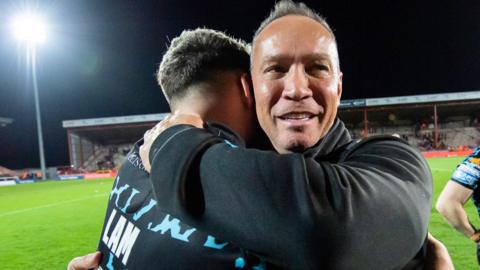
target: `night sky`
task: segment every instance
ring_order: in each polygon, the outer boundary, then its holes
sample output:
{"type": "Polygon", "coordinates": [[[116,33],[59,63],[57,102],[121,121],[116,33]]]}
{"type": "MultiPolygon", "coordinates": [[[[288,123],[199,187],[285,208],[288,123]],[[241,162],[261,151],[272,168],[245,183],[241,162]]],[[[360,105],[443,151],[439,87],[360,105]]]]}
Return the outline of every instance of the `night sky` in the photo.
{"type": "MultiPolygon", "coordinates": [[[[66,133],[62,126],[63,120],[157,113],[168,111],[168,107],[154,78],[154,74],[168,43],[183,30],[202,26],[225,31],[230,35],[250,41],[254,31],[273,6],[274,1],[126,1],[29,1],[0,0],[0,117],[13,118],[16,122],[0,129],[0,165],[15,169],[39,166],[38,150],[33,93],[28,80],[24,51],[12,37],[9,21],[27,4],[36,6],[48,20],[50,32],[47,42],[38,48],[37,71],[47,167],[69,164],[66,133]]],[[[344,76],[343,99],[381,97],[480,90],[480,1],[430,1],[318,1],[304,1],[327,18],[337,37],[341,66],[344,76]]]]}

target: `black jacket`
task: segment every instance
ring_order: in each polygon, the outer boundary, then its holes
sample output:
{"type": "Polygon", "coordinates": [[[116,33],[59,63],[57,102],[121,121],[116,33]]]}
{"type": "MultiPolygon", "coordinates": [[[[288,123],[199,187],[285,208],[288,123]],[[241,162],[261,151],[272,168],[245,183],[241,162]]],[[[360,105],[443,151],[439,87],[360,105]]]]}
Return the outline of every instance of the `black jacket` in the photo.
{"type": "Polygon", "coordinates": [[[115,180],[109,199],[101,236],[97,248],[103,255],[99,269],[108,270],[133,269],[147,270],[170,269],[194,270],[203,269],[207,270],[216,269],[271,269],[265,262],[232,244],[217,238],[207,232],[201,231],[186,224],[174,216],[164,211],[163,207],[152,197],[152,188],[149,178],[149,174],[145,171],[139,156],[139,145],[138,142],[127,156],[115,180]]]}
{"type": "Polygon", "coordinates": [[[421,269],[425,254],[424,249],[432,197],[432,177],[428,166],[421,154],[401,140],[391,136],[369,138],[358,142],[352,142],[342,122],[338,119],[327,135],[315,146],[304,153],[280,155],[272,151],[263,151],[243,148],[236,139],[225,140],[222,136],[186,125],[180,125],[169,128],[156,139],[150,151],[150,160],[152,165],[151,178],[155,197],[162,208],[188,224],[213,234],[259,255],[270,263],[293,269],[421,269]]]}

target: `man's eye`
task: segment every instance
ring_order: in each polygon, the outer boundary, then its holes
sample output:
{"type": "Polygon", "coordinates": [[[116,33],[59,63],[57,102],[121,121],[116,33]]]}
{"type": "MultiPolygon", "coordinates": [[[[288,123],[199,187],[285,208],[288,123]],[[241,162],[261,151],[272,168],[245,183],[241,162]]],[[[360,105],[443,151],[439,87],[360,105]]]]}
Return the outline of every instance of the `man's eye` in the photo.
{"type": "Polygon", "coordinates": [[[309,69],[313,71],[320,70],[324,70],[328,71],[329,69],[330,68],[326,65],[320,64],[316,64],[309,67],[309,69]]]}
{"type": "Polygon", "coordinates": [[[272,65],[274,66],[270,66],[266,68],[264,72],[267,73],[284,73],[288,71],[285,67],[278,65],[272,65]]]}
{"type": "Polygon", "coordinates": [[[306,73],[311,75],[314,76],[319,75],[323,75],[327,73],[329,73],[330,69],[329,66],[321,64],[315,64],[310,66],[306,69],[306,73]]]}

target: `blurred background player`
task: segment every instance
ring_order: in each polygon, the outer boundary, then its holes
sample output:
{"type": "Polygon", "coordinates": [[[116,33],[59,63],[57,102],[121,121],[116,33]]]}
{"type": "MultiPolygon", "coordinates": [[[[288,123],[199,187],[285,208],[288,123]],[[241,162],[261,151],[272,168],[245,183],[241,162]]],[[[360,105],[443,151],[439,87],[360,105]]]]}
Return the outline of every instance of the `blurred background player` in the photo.
{"type": "Polygon", "coordinates": [[[437,201],[436,208],[455,229],[472,240],[477,243],[477,260],[480,265],[480,248],[479,244],[480,240],[480,231],[476,229],[474,225],[470,223],[468,216],[463,206],[464,206],[471,197],[477,209],[480,213],[480,147],[477,147],[474,152],[459,164],[452,176],[444,188],[437,201]]]}

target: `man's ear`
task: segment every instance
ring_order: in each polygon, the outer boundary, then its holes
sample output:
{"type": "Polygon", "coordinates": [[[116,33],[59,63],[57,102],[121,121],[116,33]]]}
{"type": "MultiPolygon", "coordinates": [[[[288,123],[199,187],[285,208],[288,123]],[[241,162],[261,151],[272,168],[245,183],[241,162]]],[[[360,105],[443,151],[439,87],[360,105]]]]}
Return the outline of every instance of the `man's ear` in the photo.
{"type": "Polygon", "coordinates": [[[340,99],[342,98],[343,82],[343,74],[341,71],[339,75],[338,74],[337,91],[337,107],[341,106],[340,105],[340,99]]]}
{"type": "Polygon", "coordinates": [[[340,101],[340,99],[342,94],[343,86],[343,73],[341,72],[339,72],[339,75],[337,89],[337,95],[340,101]]]}
{"type": "Polygon", "coordinates": [[[242,74],[240,78],[242,89],[242,100],[244,104],[250,108],[254,105],[253,90],[251,78],[249,74],[245,73],[243,74],[242,74]]]}

